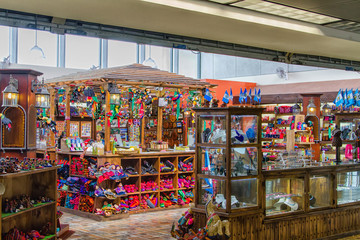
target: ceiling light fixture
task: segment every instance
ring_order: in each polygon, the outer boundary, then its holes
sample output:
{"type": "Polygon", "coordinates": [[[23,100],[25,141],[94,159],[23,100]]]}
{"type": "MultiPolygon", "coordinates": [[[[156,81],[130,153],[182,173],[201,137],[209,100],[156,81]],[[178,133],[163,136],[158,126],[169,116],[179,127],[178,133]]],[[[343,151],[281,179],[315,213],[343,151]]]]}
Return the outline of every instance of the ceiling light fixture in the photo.
{"type": "Polygon", "coordinates": [[[279,16],[312,23],[319,24],[325,24],[341,20],[342,19],[332,17],[303,10],[287,6],[282,5],[275,3],[267,2],[260,0],[243,0],[245,1],[236,2],[229,5],[233,6],[243,8],[255,11],[262,12],[279,16]]]}

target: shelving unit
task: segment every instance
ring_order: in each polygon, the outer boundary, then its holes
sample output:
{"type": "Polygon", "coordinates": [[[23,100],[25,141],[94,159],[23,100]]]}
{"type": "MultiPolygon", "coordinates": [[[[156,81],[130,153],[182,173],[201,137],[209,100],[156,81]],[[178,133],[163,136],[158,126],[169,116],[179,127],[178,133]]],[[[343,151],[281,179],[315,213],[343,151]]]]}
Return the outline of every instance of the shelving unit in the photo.
{"type": "MultiPolygon", "coordinates": [[[[138,174],[134,175],[128,175],[128,178],[121,179],[121,184],[134,184],[138,187],[139,191],[125,194],[117,197],[114,201],[118,201],[121,199],[136,195],[141,199],[141,196],[147,194],[155,194],[155,197],[159,199],[156,207],[154,208],[134,210],[130,210],[128,214],[117,214],[110,217],[106,217],[95,214],[95,208],[101,208],[104,200],[108,200],[104,197],[99,197],[93,196],[94,200],[94,208],[91,212],[87,212],[61,207],[61,210],[77,215],[90,218],[99,221],[105,221],[128,217],[131,214],[149,211],[168,209],[171,207],[161,208],[159,204],[160,195],[161,193],[174,192],[175,198],[178,199],[180,190],[191,190],[194,195],[195,193],[193,187],[189,188],[178,188],[178,180],[181,175],[194,177],[194,170],[188,172],[178,171],[178,167],[179,159],[184,159],[188,157],[193,157],[193,165],[195,168],[195,158],[194,151],[186,152],[180,152],[173,151],[175,152],[161,153],[163,152],[155,153],[145,153],[128,156],[114,155],[109,155],[99,156],[86,154],[85,157],[93,157],[97,159],[98,168],[106,162],[113,164],[122,166],[124,169],[129,166],[133,167],[138,174]],[[150,179],[156,182],[159,190],[151,191],[141,191],[141,182],[144,180],[150,180],[150,179]],[[153,174],[141,174],[141,168],[142,164],[145,161],[151,162],[158,173],[153,174]],[[169,176],[173,178],[173,189],[166,189],[160,190],[160,178],[169,176]],[[175,172],[160,172],[160,161],[165,161],[167,160],[171,161],[175,167],[175,172]]],[[[73,156],[78,156],[82,153],[62,152],[58,152],[59,159],[63,159],[66,158],[71,160],[73,156]]],[[[87,177],[86,176],[70,174],[70,176],[87,177]]],[[[68,191],[66,192],[79,194],[76,192],[68,191]]],[[[59,191],[63,191],[60,188],[59,191]]]]}
{"type": "Polygon", "coordinates": [[[56,234],[57,224],[56,215],[57,211],[56,207],[57,195],[56,187],[57,177],[57,171],[58,167],[51,167],[42,169],[26,171],[22,171],[17,173],[11,173],[0,175],[0,181],[5,185],[5,193],[0,197],[1,203],[0,208],[1,213],[0,236],[2,236],[16,226],[20,231],[27,232],[34,229],[39,231],[46,223],[51,223],[49,231],[50,234],[43,239],[56,239],[56,234]],[[1,208],[6,198],[10,200],[24,194],[30,196],[31,199],[37,199],[40,197],[48,197],[53,201],[49,202],[36,204],[33,207],[25,209],[15,213],[3,213],[1,208]]]}

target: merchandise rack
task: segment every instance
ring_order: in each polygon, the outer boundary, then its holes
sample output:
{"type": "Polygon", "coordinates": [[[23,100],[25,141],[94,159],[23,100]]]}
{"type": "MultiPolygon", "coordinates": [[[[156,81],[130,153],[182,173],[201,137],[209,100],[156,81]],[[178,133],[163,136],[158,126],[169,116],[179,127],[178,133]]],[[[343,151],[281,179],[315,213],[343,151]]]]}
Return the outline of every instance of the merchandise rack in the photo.
{"type": "MultiPolygon", "coordinates": [[[[105,197],[92,196],[94,199],[94,208],[91,213],[68,208],[61,206],[59,207],[61,211],[67,212],[76,215],[93,219],[99,221],[106,221],[119,219],[129,217],[129,214],[141,213],[151,211],[179,208],[189,206],[186,204],[182,206],[176,205],[165,207],[160,207],[160,197],[161,193],[165,193],[174,192],[175,198],[177,199],[179,195],[178,190],[191,190],[194,195],[195,193],[193,187],[187,188],[178,188],[178,178],[182,175],[194,177],[195,173],[194,170],[190,171],[179,171],[178,166],[179,158],[193,157],[193,167],[195,168],[196,164],[194,151],[182,152],[184,151],[175,151],[173,152],[150,152],[138,154],[126,155],[118,155],[114,154],[97,156],[99,155],[85,154],[85,157],[93,157],[97,159],[98,167],[103,165],[107,162],[121,166],[125,169],[128,166],[133,166],[138,174],[134,175],[128,175],[128,178],[120,179],[123,185],[127,183],[136,184],[139,190],[139,191],[118,196],[115,200],[108,200],[110,201],[118,201],[129,196],[137,195],[140,199],[143,194],[154,194],[158,199],[157,206],[154,208],[131,210],[127,213],[116,214],[109,217],[94,214],[96,208],[101,208],[103,200],[107,200],[105,197]],[[152,178],[158,184],[158,190],[154,191],[141,191],[141,180],[152,178]],[[154,174],[141,174],[141,163],[145,160],[153,162],[154,167],[158,173],[154,174]],[[160,178],[166,176],[172,176],[174,189],[166,189],[160,190],[160,178]],[[175,166],[175,172],[160,172],[160,160],[170,160],[175,166]]],[[[68,158],[71,165],[72,157],[82,155],[78,152],[67,152],[59,151],[57,154],[59,159],[68,158]]],[[[91,178],[84,175],[77,175],[69,173],[69,176],[84,177],[90,179],[94,179],[96,178],[91,178]]],[[[58,189],[59,192],[64,191],[70,193],[85,195],[77,192],[58,189]]]]}
{"type": "Polygon", "coordinates": [[[17,173],[9,173],[0,175],[0,181],[5,187],[5,193],[0,198],[0,212],[1,216],[0,225],[0,237],[16,226],[20,231],[27,232],[34,229],[39,230],[46,224],[49,222],[51,223],[50,234],[43,239],[56,239],[57,220],[56,218],[57,210],[56,206],[57,198],[56,183],[57,185],[57,169],[60,167],[50,167],[46,168],[26,171],[21,171],[17,173]],[[50,202],[37,204],[32,207],[16,213],[2,213],[2,202],[6,199],[11,199],[23,194],[29,195],[32,199],[44,196],[53,200],[50,202]]]}

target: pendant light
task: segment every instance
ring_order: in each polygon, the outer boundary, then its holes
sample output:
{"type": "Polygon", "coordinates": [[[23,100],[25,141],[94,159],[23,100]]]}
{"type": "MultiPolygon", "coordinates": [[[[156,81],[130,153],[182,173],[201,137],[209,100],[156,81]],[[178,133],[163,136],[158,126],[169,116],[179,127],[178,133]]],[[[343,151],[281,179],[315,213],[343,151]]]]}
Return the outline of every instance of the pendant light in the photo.
{"type": "Polygon", "coordinates": [[[112,84],[109,84],[110,103],[112,105],[120,105],[120,101],[121,93],[118,88],[116,83],[112,84]]]}
{"type": "Polygon", "coordinates": [[[39,57],[45,59],[45,55],[43,49],[38,46],[37,39],[37,15],[35,18],[35,45],[30,49],[30,53],[35,55],[39,55],[39,57]]]}
{"type": "Polygon", "coordinates": [[[307,116],[316,116],[316,104],[315,106],[314,101],[312,97],[309,101],[309,103],[307,107],[307,116]]]}
{"type": "Polygon", "coordinates": [[[13,75],[10,75],[10,78],[9,85],[5,87],[5,88],[2,93],[3,93],[3,96],[2,107],[18,107],[18,103],[19,93],[17,89],[18,82],[19,81],[11,76],[13,75]]]}
{"type": "Polygon", "coordinates": [[[36,90],[35,95],[35,107],[40,108],[50,108],[50,94],[47,89],[47,88],[44,87],[44,80],[43,78],[41,85],[40,83],[40,87],[36,90]]]}
{"type": "Polygon", "coordinates": [[[156,68],[156,69],[158,68],[156,63],[154,59],[151,58],[151,45],[149,45],[149,58],[146,59],[142,64],[146,66],[153,67],[151,68],[156,68]]]}
{"type": "Polygon", "coordinates": [[[325,104],[322,108],[324,117],[325,116],[330,116],[331,115],[331,111],[332,109],[330,105],[326,103],[325,104]]]}

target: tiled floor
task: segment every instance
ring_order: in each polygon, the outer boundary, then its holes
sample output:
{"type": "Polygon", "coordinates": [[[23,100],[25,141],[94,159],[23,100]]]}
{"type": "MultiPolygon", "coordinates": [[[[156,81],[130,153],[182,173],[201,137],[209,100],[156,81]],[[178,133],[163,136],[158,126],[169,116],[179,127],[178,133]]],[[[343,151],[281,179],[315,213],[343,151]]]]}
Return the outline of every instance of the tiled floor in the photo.
{"type": "MultiPolygon", "coordinates": [[[[66,213],[65,212],[61,219],[61,223],[70,224],[70,230],[75,231],[75,233],[68,239],[81,240],[102,240],[107,239],[116,240],[134,240],[138,239],[145,240],[151,239],[164,240],[171,240],[170,231],[174,221],[176,222],[187,209],[183,208],[184,209],[167,210],[130,215],[129,218],[112,221],[103,222],[99,222],[89,219],[80,217],[66,213]]],[[[341,239],[344,240],[360,240],[360,235],[359,235],[341,239]]]]}
{"type": "Polygon", "coordinates": [[[103,222],[99,222],[92,220],[65,213],[61,219],[62,224],[70,223],[70,230],[75,231],[75,233],[68,239],[87,240],[101,240],[105,239],[118,240],[129,240],[140,239],[145,240],[150,239],[167,240],[171,239],[170,232],[173,222],[178,220],[187,209],[183,208],[184,209],[167,210],[130,215],[129,218],[112,221],[103,222]]]}

